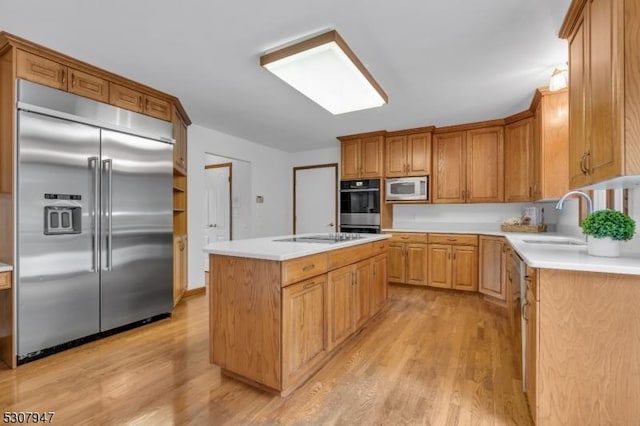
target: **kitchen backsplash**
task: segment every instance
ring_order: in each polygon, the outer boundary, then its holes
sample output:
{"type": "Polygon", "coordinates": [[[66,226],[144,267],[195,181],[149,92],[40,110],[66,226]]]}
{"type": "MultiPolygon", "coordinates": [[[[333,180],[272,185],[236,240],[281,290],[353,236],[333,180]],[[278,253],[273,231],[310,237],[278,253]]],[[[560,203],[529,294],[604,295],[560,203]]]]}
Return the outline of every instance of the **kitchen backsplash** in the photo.
{"type": "Polygon", "coordinates": [[[502,223],[507,219],[514,216],[521,216],[523,207],[535,206],[544,208],[544,222],[553,229],[558,220],[558,213],[554,208],[554,203],[500,203],[466,204],[435,204],[413,205],[395,205],[393,213],[393,228],[409,229],[413,226],[418,229],[428,225],[454,223],[458,225],[463,224],[468,224],[476,229],[499,230],[502,223]]]}

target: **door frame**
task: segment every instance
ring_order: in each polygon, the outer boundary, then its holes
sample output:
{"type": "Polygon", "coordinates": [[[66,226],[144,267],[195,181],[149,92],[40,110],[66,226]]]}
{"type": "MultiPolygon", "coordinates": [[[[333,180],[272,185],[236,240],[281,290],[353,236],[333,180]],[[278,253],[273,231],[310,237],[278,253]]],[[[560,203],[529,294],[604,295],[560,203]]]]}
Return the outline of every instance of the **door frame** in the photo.
{"type": "Polygon", "coordinates": [[[328,168],[333,167],[335,175],[335,182],[336,184],[334,188],[335,195],[335,202],[334,223],[337,231],[339,230],[338,223],[338,202],[339,204],[337,184],[339,183],[338,172],[338,163],[328,163],[324,164],[294,167],[293,170],[293,214],[292,218],[293,226],[293,234],[296,234],[296,196],[297,174],[298,171],[313,169],[324,168],[328,168]]]}
{"type": "Polygon", "coordinates": [[[232,197],[233,190],[232,179],[233,181],[232,175],[233,165],[231,162],[210,164],[204,166],[205,171],[208,169],[224,168],[228,167],[229,171],[229,241],[233,240],[233,227],[232,206],[232,202],[233,198],[232,197]]]}

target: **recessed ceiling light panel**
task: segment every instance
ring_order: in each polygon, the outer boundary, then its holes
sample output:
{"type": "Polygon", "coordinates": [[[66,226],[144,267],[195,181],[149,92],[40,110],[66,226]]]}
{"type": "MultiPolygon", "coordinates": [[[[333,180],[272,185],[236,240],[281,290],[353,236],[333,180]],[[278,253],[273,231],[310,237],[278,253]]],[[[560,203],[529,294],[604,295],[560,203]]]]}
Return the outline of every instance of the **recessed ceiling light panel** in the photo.
{"type": "Polygon", "coordinates": [[[300,92],[333,114],[339,114],[382,106],[389,100],[386,94],[335,30],[326,33],[267,54],[261,57],[261,65],[300,92]]]}

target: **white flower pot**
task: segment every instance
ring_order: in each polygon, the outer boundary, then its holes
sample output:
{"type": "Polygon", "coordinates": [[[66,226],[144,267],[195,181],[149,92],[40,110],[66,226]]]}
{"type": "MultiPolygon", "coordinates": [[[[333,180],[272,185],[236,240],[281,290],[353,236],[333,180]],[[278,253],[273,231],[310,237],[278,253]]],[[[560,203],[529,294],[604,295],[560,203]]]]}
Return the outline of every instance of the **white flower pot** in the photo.
{"type": "Polygon", "coordinates": [[[612,240],[610,237],[600,238],[596,238],[589,236],[587,244],[587,250],[588,254],[593,256],[608,257],[619,257],[620,253],[620,241],[616,240],[612,240]]]}

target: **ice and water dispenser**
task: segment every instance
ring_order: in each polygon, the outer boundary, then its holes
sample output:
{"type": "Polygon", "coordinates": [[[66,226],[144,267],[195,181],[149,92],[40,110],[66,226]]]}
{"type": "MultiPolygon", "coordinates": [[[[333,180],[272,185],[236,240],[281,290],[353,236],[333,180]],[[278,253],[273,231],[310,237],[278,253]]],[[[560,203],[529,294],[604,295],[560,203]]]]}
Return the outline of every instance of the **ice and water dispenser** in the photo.
{"type": "Polygon", "coordinates": [[[77,204],[73,202],[82,200],[80,195],[66,194],[45,194],[44,198],[48,201],[55,203],[54,205],[46,205],[44,208],[44,235],[76,234],[81,233],[81,226],[82,214],[81,207],[73,204],[77,204]],[[61,200],[58,202],[49,200],[61,200]]]}

